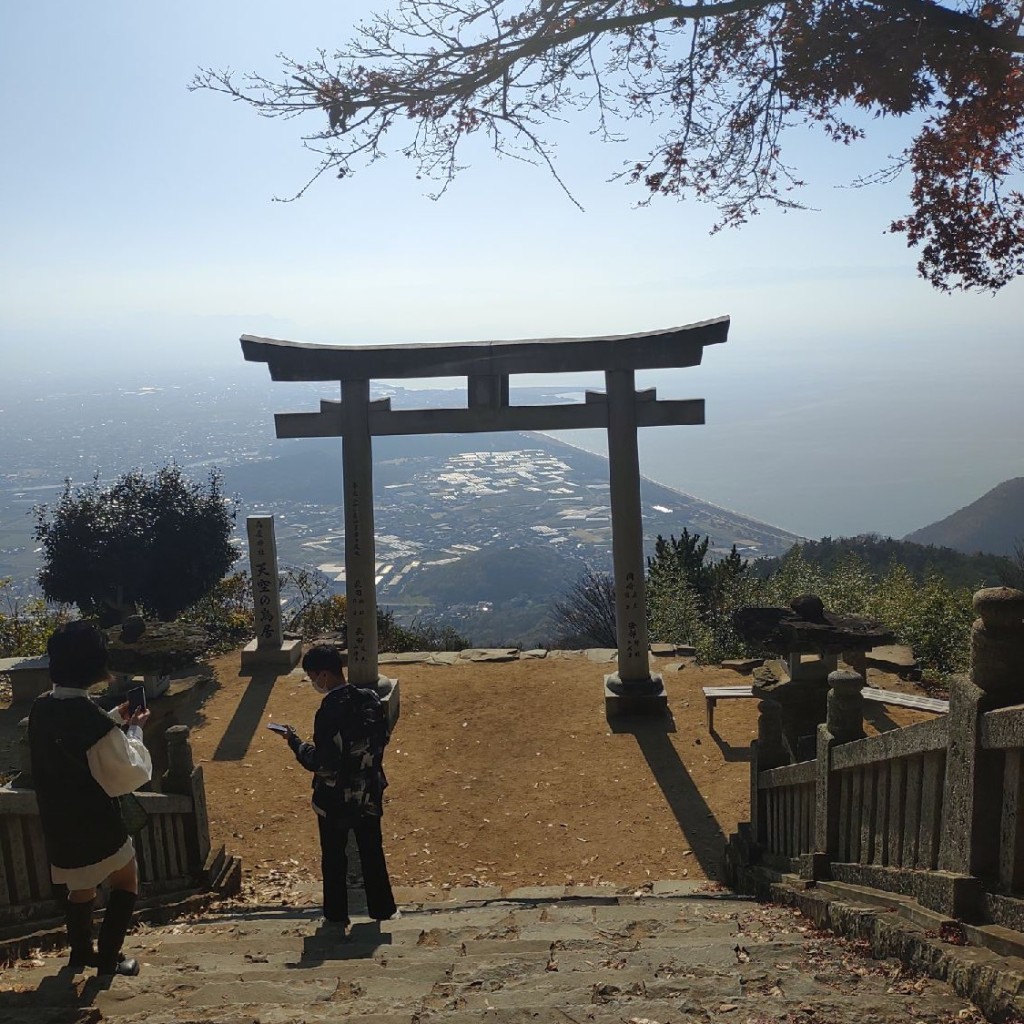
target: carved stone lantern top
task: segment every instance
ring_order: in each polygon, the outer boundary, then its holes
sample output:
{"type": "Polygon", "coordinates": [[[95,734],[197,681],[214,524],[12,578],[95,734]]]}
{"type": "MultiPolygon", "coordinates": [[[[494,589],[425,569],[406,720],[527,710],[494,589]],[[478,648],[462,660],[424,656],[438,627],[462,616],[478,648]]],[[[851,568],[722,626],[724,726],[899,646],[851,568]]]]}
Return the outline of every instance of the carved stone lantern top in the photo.
{"type": "Polygon", "coordinates": [[[134,615],[122,625],[107,629],[109,666],[112,671],[127,674],[164,675],[189,666],[202,657],[209,647],[209,637],[201,627],[174,622],[145,621],[134,615]]]}
{"type": "Polygon", "coordinates": [[[841,615],[827,611],[818,596],[809,594],[796,597],[788,608],[772,607],[747,607],[738,609],[733,616],[734,625],[743,638],[749,642],[780,655],[799,653],[827,655],[869,650],[874,647],[894,643],[895,637],[891,630],[879,623],[859,616],[841,615]]]}

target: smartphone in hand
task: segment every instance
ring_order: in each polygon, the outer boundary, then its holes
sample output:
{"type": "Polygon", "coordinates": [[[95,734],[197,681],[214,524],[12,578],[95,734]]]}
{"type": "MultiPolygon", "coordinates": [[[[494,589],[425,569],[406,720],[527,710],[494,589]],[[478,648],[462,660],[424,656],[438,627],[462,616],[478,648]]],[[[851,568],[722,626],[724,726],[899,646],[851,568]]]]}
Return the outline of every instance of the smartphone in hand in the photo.
{"type": "Polygon", "coordinates": [[[141,685],[130,688],[127,692],[128,710],[128,719],[132,717],[139,711],[146,710],[147,706],[145,687],[141,685]]]}
{"type": "Polygon", "coordinates": [[[291,731],[290,727],[286,725],[273,722],[267,722],[267,728],[282,735],[288,735],[291,731]]]}

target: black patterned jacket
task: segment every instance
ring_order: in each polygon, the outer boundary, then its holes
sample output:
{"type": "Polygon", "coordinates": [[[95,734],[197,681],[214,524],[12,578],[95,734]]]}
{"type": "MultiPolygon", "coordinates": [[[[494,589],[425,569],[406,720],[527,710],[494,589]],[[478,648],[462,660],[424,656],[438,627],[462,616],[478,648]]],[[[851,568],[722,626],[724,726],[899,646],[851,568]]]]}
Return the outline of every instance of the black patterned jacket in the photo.
{"type": "Polygon", "coordinates": [[[324,697],[315,717],[313,742],[303,742],[293,733],[289,738],[289,744],[300,764],[313,774],[313,808],[318,814],[352,820],[364,816],[379,817],[382,813],[383,792],[387,785],[383,767],[383,753],[389,739],[386,711],[376,691],[345,684],[332,690],[324,697]]]}

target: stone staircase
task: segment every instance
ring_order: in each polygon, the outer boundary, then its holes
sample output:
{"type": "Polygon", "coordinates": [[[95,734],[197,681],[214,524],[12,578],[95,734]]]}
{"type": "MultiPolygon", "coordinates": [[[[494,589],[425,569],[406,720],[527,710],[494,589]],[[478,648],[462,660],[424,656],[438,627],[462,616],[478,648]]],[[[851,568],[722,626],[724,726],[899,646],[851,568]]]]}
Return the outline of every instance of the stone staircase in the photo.
{"type": "Polygon", "coordinates": [[[819,932],[795,911],[689,883],[658,883],[639,894],[600,889],[537,888],[507,895],[469,890],[420,899],[411,891],[395,892],[403,902],[402,918],[379,925],[358,915],[346,941],[311,908],[228,908],[164,926],[138,925],[125,949],[143,963],[142,975],[101,987],[91,972],[73,977],[63,969],[64,953],[37,953],[0,971],[0,1019],[6,1024],[81,1024],[103,1020],[128,1024],[286,1024],[353,1018],[368,1024],[414,1024],[438,1018],[455,1024],[566,1021],[584,1024],[695,1024],[699,1022],[814,1024],[972,1024],[984,1018],[942,982],[908,973],[897,961],[873,961],[862,946],[819,932]]]}

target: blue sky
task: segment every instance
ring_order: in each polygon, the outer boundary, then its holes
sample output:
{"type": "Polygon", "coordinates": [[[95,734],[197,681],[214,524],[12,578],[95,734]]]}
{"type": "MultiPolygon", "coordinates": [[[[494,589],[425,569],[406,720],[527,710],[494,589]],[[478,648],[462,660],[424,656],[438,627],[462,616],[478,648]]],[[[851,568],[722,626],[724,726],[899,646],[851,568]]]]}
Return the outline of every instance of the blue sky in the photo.
{"type": "Polygon", "coordinates": [[[586,335],[642,331],[731,314],[731,341],[708,351],[702,368],[658,377],[659,395],[707,398],[707,427],[650,430],[642,446],[643,471],[671,485],[810,536],[876,531],[898,536],[967,504],[1004,479],[1024,474],[1024,404],[1021,400],[1024,288],[1020,280],[994,296],[941,296],[914,275],[914,254],[882,228],[905,209],[905,181],[884,189],[837,189],[900,147],[900,126],[880,123],[875,143],[844,151],[809,136],[795,136],[788,154],[812,184],[805,199],[820,212],[763,214],[744,229],[708,236],[714,214],[693,202],[662,201],[638,210],[639,192],[607,180],[643,146],[600,144],[578,125],[556,132],[561,173],[587,212],[581,213],[543,170],[493,158],[484,145],[466,150],[470,167],[439,202],[429,200],[411,165],[397,155],[341,183],[325,178],[297,203],[272,202],[301,188],[315,165],[297,141],[307,123],[267,121],[225,98],[185,89],[198,65],[275,72],[278,50],[299,57],[344,42],[356,17],[377,3],[178,2],[0,2],[0,77],[4,155],[0,163],[0,353],[6,371],[0,389],[67,372],[116,372],[126,364],[160,378],[187,366],[252,376],[266,371],[242,362],[236,338],[243,332],[335,344],[586,335]]]}

